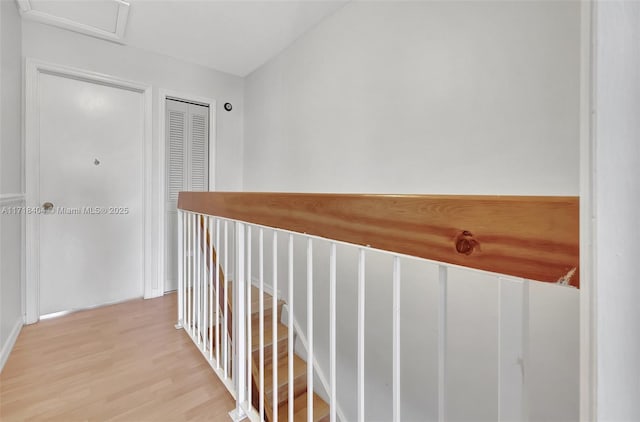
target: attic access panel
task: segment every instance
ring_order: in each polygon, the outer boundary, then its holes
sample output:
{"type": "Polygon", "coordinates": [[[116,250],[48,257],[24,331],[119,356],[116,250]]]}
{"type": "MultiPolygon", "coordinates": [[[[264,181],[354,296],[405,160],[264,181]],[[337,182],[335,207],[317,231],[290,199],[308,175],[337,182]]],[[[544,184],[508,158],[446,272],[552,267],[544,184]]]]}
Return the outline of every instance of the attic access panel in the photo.
{"type": "Polygon", "coordinates": [[[124,43],[123,39],[129,11],[129,3],[121,0],[99,0],[87,2],[76,1],[44,0],[16,0],[23,18],[77,32],[118,43],[124,43]]]}

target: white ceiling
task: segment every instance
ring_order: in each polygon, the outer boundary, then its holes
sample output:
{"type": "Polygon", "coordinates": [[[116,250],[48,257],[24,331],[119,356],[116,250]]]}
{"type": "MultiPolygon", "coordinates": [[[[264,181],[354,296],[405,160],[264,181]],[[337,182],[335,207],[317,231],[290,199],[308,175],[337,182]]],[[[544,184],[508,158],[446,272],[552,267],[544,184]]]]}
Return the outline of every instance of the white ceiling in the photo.
{"type": "Polygon", "coordinates": [[[347,0],[175,0],[81,0],[17,0],[23,11],[30,8],[37,20],[46,21],[48,16],[55,18],[47,23],[86,33],[87,26],[98,29],[94,35],[144,49],[153,51],[236,75],[245,76],[273,57],[322,20],[346,4],[347,0]],[[123,18],[124,27],[114,37],[113,33],[117,18],[118,4],[131,4],[123,18]]]}
{"type": "Polygon", "coordinates": [[[244,1],[240,0],[226,1],[211,0],[207,1],[187,1],[131,0],[129,19],[125,34],[125,42],[134,46],[155,51],[240,76],[245,76],[270,59],[323,19],[344,5],[346,1],[244,1]]]}

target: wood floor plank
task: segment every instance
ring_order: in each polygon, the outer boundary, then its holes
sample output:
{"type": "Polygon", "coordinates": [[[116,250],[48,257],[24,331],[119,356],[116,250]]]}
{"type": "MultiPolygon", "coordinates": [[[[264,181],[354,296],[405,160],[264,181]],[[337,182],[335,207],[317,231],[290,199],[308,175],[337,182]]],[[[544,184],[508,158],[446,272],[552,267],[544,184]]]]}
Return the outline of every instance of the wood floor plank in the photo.
{"type": "Polygon", "coordinates": [[[234,401],[185,332],[174,328],[177,302],[175,293],[160,298],[148,300],[137,300],[75,313],[24,327],[0,376],[0,421],[36,421],[45,420],[71,422],[78,421],[124,421],[128,422],[205,420],[212,421],[228,421],[228,412],[234,408],[234,401]]]}

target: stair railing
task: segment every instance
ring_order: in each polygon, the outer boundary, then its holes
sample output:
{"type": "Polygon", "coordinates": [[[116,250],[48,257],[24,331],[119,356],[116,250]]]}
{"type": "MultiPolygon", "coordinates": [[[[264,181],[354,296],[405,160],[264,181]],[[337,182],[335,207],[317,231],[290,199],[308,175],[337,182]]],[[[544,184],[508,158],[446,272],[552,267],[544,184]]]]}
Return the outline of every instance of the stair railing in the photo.
{"type": "MultiPolygon", "coordinates": [[[[401,421],[403,408],[402,381],[401,293],[403,261],[417,259],[437,269],[438,302],[437,319],[437,420],[444,421],[455,404],[448,383],[448,292],[451,272],[467,267],[500,283],[507,279],[521,284],[521,329],[517,336],[523,379],[508,380],[519,376],[506,368],[499,376],[496,401],[498,420],[527,414],[527,402],[524,369],[527,365],[528,291],[530,280],[578,287],[578,199],[573,197],[536,197],[301,194],[265,193],[180,192],[178,206],[178,327],[184,329],[236,400],[233,420],[248,418],[255,421],[301,420],[362,421],[373,419],[367,401],[366,324],[367,257],[382,254],[391,257],[391,393],[390,420],[401,421]],[[339,248],[356,249],[356,374],[354,409],[343,411],[346,399],[338,400],[338,339],[345,337],[338,332],[337,306],[339,248]],[[328,282],[328,344],[317,345],[314,333],[314,290],[328,282]],[[316,280],[314,246],[328,243],[327,279],[316,280]],[[503,400],[503,388],[519,387],[514,404],[503,400]],[[304,241],[305,258],[296,260],[294,245],[304,241]],[[294,267],[304,266],[304,280],[298,280],[294,267]],[[316,360],[316,347],[326,352],[316,360]],[[304,300],[294,291],[307,292],[304,300]],[[265,234],[271,237],[270,254],[265,234]],[[304,377],[296,373],[305,366],[304,377]],[[280,358],[287,364],[281,368],[280,358]]],[[[497,348],[501,351],[509,333],[499,331],[497,348]]]]}

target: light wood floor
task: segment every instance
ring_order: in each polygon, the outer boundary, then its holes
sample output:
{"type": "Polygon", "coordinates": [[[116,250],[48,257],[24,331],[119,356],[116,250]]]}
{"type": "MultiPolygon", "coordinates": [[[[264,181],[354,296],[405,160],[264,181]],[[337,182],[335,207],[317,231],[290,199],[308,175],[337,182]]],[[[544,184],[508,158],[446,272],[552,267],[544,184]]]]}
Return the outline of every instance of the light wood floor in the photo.
{"type": "Polygon", "coordinates": [[[46,420],[70,422],[77,421],[177,421],[190,420],[229,421],[228,412],[234,408],[234,401],[185,332],[174,328],[176,317],[176,295],[172,294],[160,298],[147,300],[137,300],[76,313],[24,327],[0,377],[0,421],[33,421],[46,420]]]}

